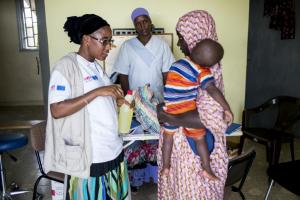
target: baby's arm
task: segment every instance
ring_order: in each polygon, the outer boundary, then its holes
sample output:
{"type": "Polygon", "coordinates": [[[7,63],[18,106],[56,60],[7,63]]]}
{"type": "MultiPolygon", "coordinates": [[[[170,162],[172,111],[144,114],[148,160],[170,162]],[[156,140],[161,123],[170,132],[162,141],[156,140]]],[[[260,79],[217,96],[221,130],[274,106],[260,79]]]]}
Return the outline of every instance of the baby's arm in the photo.
{"type": "Polygon", "coordinates": [[[225,121],[231,124],[233,120],[233,114],[230,107],[221,91],[216,87],[213,81],[209,81],[205,86],[205,88],[211,97],[221,105],[224,110],[224,117],[225,121]]]}

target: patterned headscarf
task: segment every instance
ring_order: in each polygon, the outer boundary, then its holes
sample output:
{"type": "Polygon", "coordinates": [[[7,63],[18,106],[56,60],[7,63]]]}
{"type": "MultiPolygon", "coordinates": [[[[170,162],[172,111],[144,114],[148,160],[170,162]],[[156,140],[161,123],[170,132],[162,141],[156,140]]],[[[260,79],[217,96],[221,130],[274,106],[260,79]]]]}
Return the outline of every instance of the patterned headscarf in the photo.
{"type": "MultiPolygon", "coordinates": [[[[176,26],[176,29],[181,35],[184,39],[187,44],[190,51],[192,50],[192,49],[200,40],[208,38],[217,41],[218,39],[216,31],[215,23],[213,18],[207,11],[201,10],[196,10],[187,13],[181,17],[179,19],[176,26]]],[[[211,68],[210,69],[215,79],[215,83],[218,88],[223,92],[224,92],[224,88],[222,75],[221,68],[221,64],[217,64],[211,68]]]]}
{"type": "Polygon", "coordinates": [[[203,39],[209,38],[217,41],[217,36],[214,19],[212,17],[209,13],[203,10],[197,10],[189,12],[188,13],[179,18],[178,22],[176,26],[176,30],[179,32],[186,42],[190,51],[196,44],[198,42],[203,39]]]}

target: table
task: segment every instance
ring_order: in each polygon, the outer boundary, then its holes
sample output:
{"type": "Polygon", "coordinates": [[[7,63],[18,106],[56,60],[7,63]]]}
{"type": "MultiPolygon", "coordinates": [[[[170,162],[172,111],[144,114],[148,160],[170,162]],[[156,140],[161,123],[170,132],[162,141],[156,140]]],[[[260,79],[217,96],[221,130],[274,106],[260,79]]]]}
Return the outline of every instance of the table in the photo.
{"type": "Polygon", "coordinates": [[[16,130],[27,129],[31,129],[37,125],[45,121],[46,120],[11,120],[9,121],[0,121],[0,131],[16,130]]]}
{"type": "MultiPolygon", "coordinates": [[[[141,126],[140,126],[135,129],[132,129],[129,133],[129,134],[121,136],[123,137],[123,141],[127,142],[123,147],[124,150],[126,148],[135,142],[136,141],[141,140],[145,141],[146,140],[158,140],[159,138],[159,134],[150,133],[144,132],[141,126]]],[[[226,137],[241,136],[242,134],[242,132],[240,128],[236,130],[229,134],[226,134],[226,137]]]]}

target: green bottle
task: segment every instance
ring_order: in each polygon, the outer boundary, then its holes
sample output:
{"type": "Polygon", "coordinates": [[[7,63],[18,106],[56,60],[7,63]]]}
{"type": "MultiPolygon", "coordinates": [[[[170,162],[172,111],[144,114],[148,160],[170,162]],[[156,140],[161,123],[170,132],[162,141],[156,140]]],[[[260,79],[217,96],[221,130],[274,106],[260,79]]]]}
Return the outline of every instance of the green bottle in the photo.
{"type": "MultiPolygon", "coordinates": [[[[130,106],[124,103],[120,108],[119,112],[118,121],[118,130],[120,135],[124,135],[128,134],[130,129],[133,115],[133,108],[130,108],[130,106]]],[[[130,104],[131,104],[134,98],[132,90],[128,90],[126,97],[125,95],[125,100],[130,104]]]]}

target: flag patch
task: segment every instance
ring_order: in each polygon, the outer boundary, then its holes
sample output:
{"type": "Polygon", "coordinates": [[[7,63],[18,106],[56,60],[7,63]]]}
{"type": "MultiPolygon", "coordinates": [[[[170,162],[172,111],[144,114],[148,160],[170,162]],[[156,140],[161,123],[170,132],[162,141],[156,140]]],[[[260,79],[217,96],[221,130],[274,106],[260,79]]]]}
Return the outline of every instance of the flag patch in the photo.
{"type": "Polygon", "coordinates": [[[55,85],[52,85],[50,88],[51,91],[55,90],[55,85]]]}
{"type": "Polygon", "coordinates": [[[65,86],[59,85],[57,85],[56,89],[59,91],[65,91],[65,86]]]}
{"type": "Polygon", "coordinates": [[[84,78],[84,81],[87,82],[94,80],[98,80],[98,77],[95,75],[91,76],[88,76],[84,78]]]}

